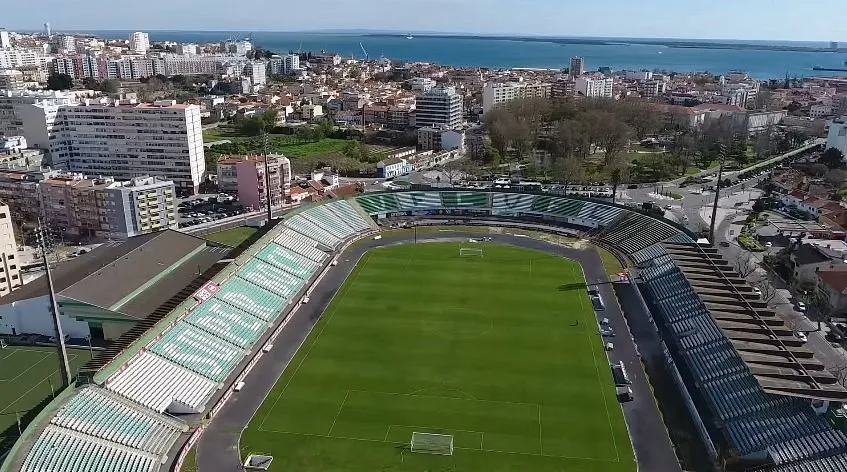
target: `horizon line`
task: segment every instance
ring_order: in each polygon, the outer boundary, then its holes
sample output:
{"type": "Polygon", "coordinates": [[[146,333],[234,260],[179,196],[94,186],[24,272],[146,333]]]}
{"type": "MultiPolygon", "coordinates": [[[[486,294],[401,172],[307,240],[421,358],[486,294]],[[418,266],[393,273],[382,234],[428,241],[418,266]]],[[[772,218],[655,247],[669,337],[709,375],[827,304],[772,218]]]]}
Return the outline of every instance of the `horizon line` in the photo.
{"type": "MultiPolygon", "coordinates": [[[[88,33],[131,32],[136,31],[170,33],[240,33],[323,34],[355,35],[364,34],[386,34],[432,36],[473,37],[555,39],[620,39],[645,40],[649,39],[664,40],[707,41],[770,41],[806,43],[811,42],[826,43],[843,41],[830,39],[794,39],[706,37],[682,37],[638,35],[620,36],[595,35],[589,34],[559,35],[539,33],[519,34],[495,32],[466,32],[423,30],[416,31],[412,30],[337,28],[332,28],[305,30],[280,30],[261,28],[253,29],[125,29],[74,28],[53,30],[53,33],[88,33]]],[[[38,33],[44,30],[29,28],[17,30],[8,28],[1,28],[12,32],[28,33],[38,33]]]]}

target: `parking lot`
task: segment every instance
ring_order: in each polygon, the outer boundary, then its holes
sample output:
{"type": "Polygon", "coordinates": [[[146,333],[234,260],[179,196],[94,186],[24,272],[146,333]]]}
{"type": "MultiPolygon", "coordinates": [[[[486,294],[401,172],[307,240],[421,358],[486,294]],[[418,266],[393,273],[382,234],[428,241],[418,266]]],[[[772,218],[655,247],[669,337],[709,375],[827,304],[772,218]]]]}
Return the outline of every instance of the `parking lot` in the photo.
{"type": "Polygon", "coordinates": [[[236,200],[234,196],[229,195],[223,194],[205,195],[198,195],[182,201],[178,204],[178,222],[180,228],[184,228],[214,221],[229,217],[236,216],[245,212],[244,208],[236,200]]]}

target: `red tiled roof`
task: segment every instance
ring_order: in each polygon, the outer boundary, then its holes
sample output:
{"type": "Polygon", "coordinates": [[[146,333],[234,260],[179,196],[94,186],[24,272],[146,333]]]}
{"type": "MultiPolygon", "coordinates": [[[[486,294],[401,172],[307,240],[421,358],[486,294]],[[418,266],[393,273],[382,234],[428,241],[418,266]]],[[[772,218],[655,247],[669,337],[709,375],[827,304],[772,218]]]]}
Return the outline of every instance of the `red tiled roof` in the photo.
{"type": "Polygon", "coordinates": [[[841,294],[847,293],[847,271],[819,271],[818,274],[819,279],[836,291],[841,294]]]}

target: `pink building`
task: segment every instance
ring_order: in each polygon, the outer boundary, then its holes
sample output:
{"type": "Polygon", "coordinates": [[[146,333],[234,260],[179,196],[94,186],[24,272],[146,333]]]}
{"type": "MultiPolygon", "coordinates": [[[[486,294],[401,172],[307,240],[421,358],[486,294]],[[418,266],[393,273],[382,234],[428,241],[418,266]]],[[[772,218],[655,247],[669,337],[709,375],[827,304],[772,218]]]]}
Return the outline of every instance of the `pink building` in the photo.
{"type": "MultiPolygon", "coordinates": [[[[227,156],[218,162],[219,184],[222,192],[235,191],[241,204],[246,208],[258,209],[266,205],[267,195],[265,184],[265,167],[264,156],[227,156]]],[[[290,184],[292,177],[290,160],[282,155],[268,155],[268,165],[271,205],[280,205],[290,199],[290,184]]]]}

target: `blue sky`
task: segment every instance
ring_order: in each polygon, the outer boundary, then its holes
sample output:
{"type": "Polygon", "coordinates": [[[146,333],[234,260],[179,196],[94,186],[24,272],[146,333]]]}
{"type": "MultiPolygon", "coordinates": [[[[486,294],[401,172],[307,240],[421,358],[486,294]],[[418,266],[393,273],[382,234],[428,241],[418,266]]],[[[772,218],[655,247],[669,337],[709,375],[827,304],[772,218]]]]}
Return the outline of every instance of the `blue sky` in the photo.
{"type": "Polygon", "coordinates": [[[847,40],[847,30],[843,26],[847,11],[847,0],[816,0],[809,5],[793,0],[698,0],[686,2],[658,0],[332,0],[142,0],[29,0],[5,4],[0,26],[11,30],[39,29],[46,20],[58,31],[105,30],[181,30],[300,31],[330,29],[387,29],[401,31],[430,31],[572,36],[612,36],[813,40],[847,40]]]}

